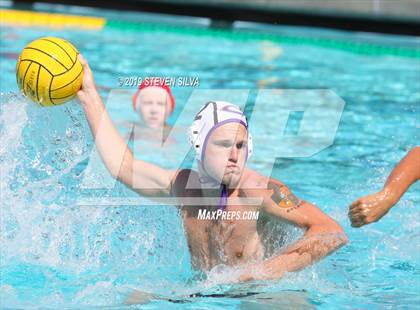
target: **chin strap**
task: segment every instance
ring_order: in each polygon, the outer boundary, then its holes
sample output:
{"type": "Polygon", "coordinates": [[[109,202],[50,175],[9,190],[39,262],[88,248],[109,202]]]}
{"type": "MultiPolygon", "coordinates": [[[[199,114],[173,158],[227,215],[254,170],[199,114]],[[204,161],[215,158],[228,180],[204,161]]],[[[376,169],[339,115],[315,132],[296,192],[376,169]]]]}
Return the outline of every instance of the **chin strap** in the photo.
{"type": "Polygon", "coordinates": [[[227,202],[228,194],[227,188],[225,184],[222,184],[222,188],[221,195],[218,206],[218,209],[225,210],[226,206],[227,206],[227,202]]]}
{"type": "MultiPolygon", "coordinates": [[[[203,175],[199,179],[200,183],[203,184],[209,184],[213,186],[213,188],[217,186],[219,182],[218,182],[207,174],[205,169],[200,160],[198,163],[199,173],[203,175]]],[[[226,206],[227,206],[228,192],[227,186],[225,184],[221,184],[221,192],[219,201],[217,209],[225,210],[226,206]]]]}

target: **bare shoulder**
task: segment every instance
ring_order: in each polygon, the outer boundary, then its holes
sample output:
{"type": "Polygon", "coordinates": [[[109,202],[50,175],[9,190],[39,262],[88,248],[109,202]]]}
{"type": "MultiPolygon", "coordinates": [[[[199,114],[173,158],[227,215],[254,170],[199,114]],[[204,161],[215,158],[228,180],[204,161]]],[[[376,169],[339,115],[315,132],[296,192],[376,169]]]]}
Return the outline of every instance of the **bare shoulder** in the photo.
{"type": "Polygon", "coordinates": [[[183,196],[186,192],[188,188],[195,189],[200,187],[199,184],[199,177],[197,172],[191,169],[181,169],[174,171],[174,172],[171,183],[171,195],[174,196],[183,196]]]}
{"type": "Polygon", "coordinates": [[[255,188],[262,189],[268,189],[274,185],[274,184],[281,187],[286,185],[284,183],[277,179],[265,176],[252,169],[245,169],[244,172],[243,179],[241,183],[241,187],[255,188]]]}
{"type": "Polygon", "coordinates": [[[179,170],[174,170],[172,176],[172,183],[173,185],[187,182],[191,175],[191,177],[193,177],[199,174],[195,171],[190,169],[177,169],[179,170]]]}

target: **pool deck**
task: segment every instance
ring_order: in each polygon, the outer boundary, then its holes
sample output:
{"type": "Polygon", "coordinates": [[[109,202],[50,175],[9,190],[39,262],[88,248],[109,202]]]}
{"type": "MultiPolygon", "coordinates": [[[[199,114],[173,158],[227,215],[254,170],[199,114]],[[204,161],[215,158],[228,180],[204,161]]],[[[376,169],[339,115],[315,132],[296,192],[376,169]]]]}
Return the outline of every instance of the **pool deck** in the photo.
{"type": "Polygon", "coordinates": [[[33,5],[41,3],[91,7],[113,9],[118,10],[168,14],[172,15],[201,17],[210,19],[212,27],[221,28],[228,27],[237,21],[244,21],[269,24],[295,26],[304,26],[340,29],[344,30],[420,36],[420,0],[273,0],[190,0],[186,1],[180,0],[121,0],[117,2],[110,0],[103,0],[99,3],[95,0],[18,0],[14,2],[16,9],[31,10],[33,5]]]}
{"type": "MultiPolygon", "coordinates": [[[[270,9],[276,9],[293,10],[320,13],[328,13],[365,15],[372,17],[420,19],[420,0],[206,0],[207,3],[230,5],[243,5],[255,7],[264,7],[270,9]]],[[[201,3],[204,1],[198,0],[182,1],[184,2],[201,3]]]]}

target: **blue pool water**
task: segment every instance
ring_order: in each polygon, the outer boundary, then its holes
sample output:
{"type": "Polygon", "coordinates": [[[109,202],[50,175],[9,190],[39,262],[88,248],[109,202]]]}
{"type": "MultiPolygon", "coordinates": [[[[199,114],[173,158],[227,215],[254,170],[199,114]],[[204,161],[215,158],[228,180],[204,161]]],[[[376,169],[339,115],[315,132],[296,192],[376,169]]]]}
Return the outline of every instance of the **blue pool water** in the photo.
{"type": "MultiPolygon", "coordinates": [[[[312,309],[352,309],[417,308],[420,301],[420,250],[419,183],[412,187],[390,213],[378,223],[354,230],[347,219],[348,204],[362,195],[379,190],[396,162],[412,147],[419,143],[420,59],[391,56],[360,55],[338,50],[306,45],[253,40],[245,41],[177,33],[142,32],[107,29],[100,31],[57,31],[39,28],[2,27],[1,40],[0,164],[1,170],[1,262],[0,306],[4,308],[76,308],[99,307],[122,308],[126,296],[135,289],[159,296],[142,306],[146,309],[312,309]],[[298,196],[315,203],[343,226],[349,238],[349,244],[324,260],[298,273],[289,274],[279,281],[229,285],[225,284],[235,270],[214,270],[205,278],[199,279],[191,267],[189,254],[179,214],[174,207],[121,205],[110,207],[80,205],[80,199],[96,197],[137,197],[118,183],[113,189],[87,189],[81,186],[94,144],[80,104],[74,101],[59,107],[42,109],[20,96],[15,81],[15,56],[32,39],[48,35],[59,36],[72,41],[89,61],[102,95],[106,99],[111,89],[119,89],[118,77],[144,75],[199,76],[201,88],[256,89],[262,85],[268,88],[331,89],[346,102],[333,145],[309,158],[277,158],[273,175],[289,185],[298,196]],[[200,292],[198,298],[188,296],[200,292]]],[[[416,46],[419,42],[417,38],[370,35],[368,39],[391,46],[416,46]]],[[[189,87],[175,87],[173,91],[178,102],[171,120],[173,124],[193,89],[189,87]]],[[[128,98],[113,113],[115,117],[133,119],[131,103],[128,98]]],[[[271,150],[265,146],[264,152],[256,153],[255,164],[263,167],[271,150]]],[[[342,36],[355,43],[367,37],[328,31],[327,36],[342,36]]],[[[292,30],[300,35],[322,36],[327,32],[311,29],[292,30]]],[[[266,109],[267,119],[271,119],[276,109],[275,103],[269,103],[266,109]]],[[[297,230],[287,229],[290,241],[299,234],[297,230]]],[[[149,160],[159,160],[152,153],[149,160]]],[[[181,133],[178,138],[181,144],[184,137],[181,133]]],[[[263,131],[257,135],[269,135],[263,131]]],[[[101,182],[110,178],[105,175],[101,182]]]]}

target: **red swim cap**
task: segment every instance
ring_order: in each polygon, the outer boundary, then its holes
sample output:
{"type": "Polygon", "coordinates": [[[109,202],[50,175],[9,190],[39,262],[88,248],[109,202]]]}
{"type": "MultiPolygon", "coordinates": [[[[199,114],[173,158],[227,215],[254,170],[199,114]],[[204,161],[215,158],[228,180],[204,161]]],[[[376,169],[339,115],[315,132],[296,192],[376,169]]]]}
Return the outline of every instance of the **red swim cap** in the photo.
{"type": "Polygon", "coordinates": [[[149,78],[144,79],[136,92],[133,97],[133,109],[137,112],[137,108],[136,104],[140,91],[148,87],[159,87],[165,90],[169,96],[170,102],[170,113],[172,113],[175,107],[175,100],[172,94],[170,87],[167,85],[166,80],[158,77],[153,77],[149,78]]]}

